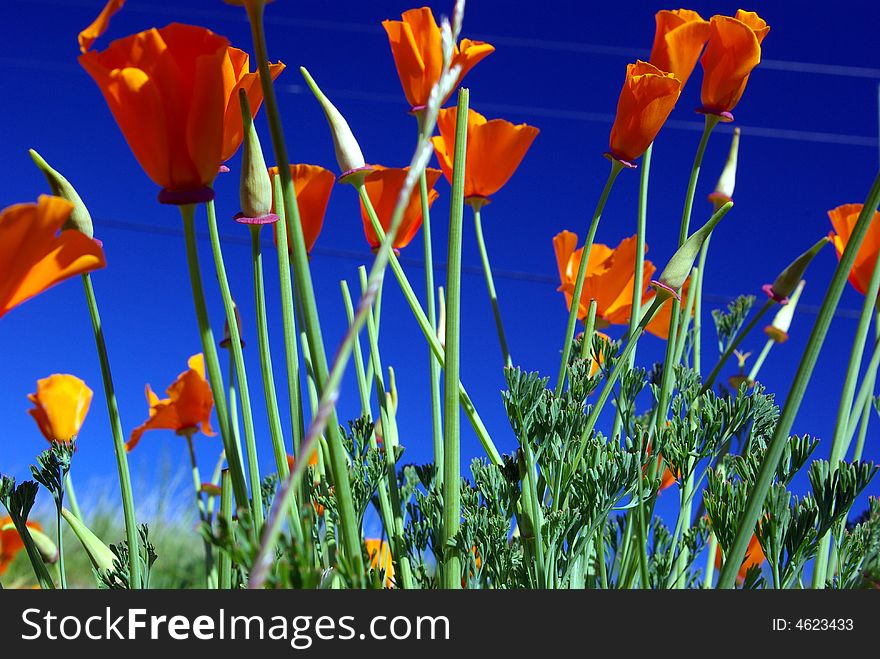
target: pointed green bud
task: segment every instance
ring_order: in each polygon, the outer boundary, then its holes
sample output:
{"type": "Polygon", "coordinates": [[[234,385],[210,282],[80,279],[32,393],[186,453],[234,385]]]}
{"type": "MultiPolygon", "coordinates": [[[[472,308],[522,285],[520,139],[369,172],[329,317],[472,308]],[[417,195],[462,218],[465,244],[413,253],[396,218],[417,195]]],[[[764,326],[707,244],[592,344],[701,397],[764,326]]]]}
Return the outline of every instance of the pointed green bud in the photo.
{"type": "Polygon", "coordinates": [[[787,304],[781,305],[771,324],[766,327],[764,331],[771,340],[777,343],[783,343],[789,338],[788,333],[799,298],[806,282],[802,279],[798,284],[793,294],[791,295],[787,304]]]}
{"type": "Polygon", "coordinates": [[[710,218],[705,225],[693,233],[679,248],[672,257],[658,279],[650,283],[657,292],[657,296],[674,297],[680,300],[678,291],[682,288],[690,273],[698,256],[703,244],[717,225],[733,206],[733,202],[728,201],[719,208],[710,218]]]}
{"type": "Polygon", "coordinates": [[[245,224],[270,224],[278,221],[278,216],[272,213],[272,186],[259,138],[255,128],[246,91],[240,88],[239,97],[243,122],[243,143],[240,185],[240,198],[241,212],[235,216],[236,221],[245,224]]]}
{"type": "Polygon", "coordinates": [[[343,116],[320,89],[307,70],[302,66],[300,70],[308,85],[320,104],[329,123],[333,139],[336,156],[341,173],[339,177],[340,181],[357,185],[362,182],[364,177],[372,170],[366,164],[361,150],[348,124],[343,116]]]}
{"type": "Polygon", "coordinates": [[[808,250],[802,254],[783,270],[772,284],[766,284],[761,288],[770,298],[782,304],[786,304],[790,296],[802,278],[809,264],[822,248],[829,241],[829,237],[823,237],[808,250]]]}
{"type": "Polygon", "coordinates": [[[74,188],[67,179],[49,165],[34,149],[29,149],[29,153],[34,162],[43,173],[48,181],[52,194],[70,201],[74,206],[70,216],[63,226],[61,230],[76,230],[90,238],[94,237],[93,223],[89,212],[81,198],[74,188]]]}
{"type": "Polygon", "coordinates": [[[709,200],[713,202],[717,207],[727,202],[732,200],[736,182],[737,165],[741,128],[735,128],[731,142],[729,154],[725,165],[719,178],[713,193],[709,195],[709,200]]]}
{"type": "Polygon", "coordinates": [[[116,556],[89,528],[72,513],[66,509],[62,509],[62,516],[71,528],[81,543],[87,554],[93,566],[98,572],[109,571],[113,569],[116,556]]]}

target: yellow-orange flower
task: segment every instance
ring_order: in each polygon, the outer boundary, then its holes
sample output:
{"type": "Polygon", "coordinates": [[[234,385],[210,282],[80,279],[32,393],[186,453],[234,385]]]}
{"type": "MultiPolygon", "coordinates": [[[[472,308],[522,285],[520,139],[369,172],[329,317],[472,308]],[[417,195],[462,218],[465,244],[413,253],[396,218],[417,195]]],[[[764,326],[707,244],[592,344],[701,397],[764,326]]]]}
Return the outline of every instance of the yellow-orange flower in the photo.
{"type": "Polygon", "coordinates": [[[367,554],[370,560],[370,567],[375,570],[386,573],[385,586],[389,589],[393,584],[394,570],[391,551],[388,544],[378,539],[366,539],[365,543],[367,554]]]}
{"type": "MultiPolygon", "coordinates": [[[[764,562],[766,558],[756,535],[753,535],[748,545],[745,558],[738,572],[737,581],[742,582],[745,578],[748,571],[752,566],[759,566],[764,562]]],[[[719,547],[716,554],[715,563],[716,569],[720,569],[723,558],[723,553],[719,547]]]]}
{"type": "MultiPolygon", "coordinates": [[[[305,164],[290,165],[290,166],[305,244],[307,252],[311,251],[321,231],[326,210],[331,192],[336,179],[334,174],[320,166],[305,164]]],[[[273,181],[279,170],[276,166],[268,168],[269,176],[273,181]]],[[[292,251],[292,244],[290,238],[290,219],[287,223],[288,233],[288,251],[292,251]]],[[[272,213],[276,213],[276,202],[274,198],[274,183],[273,185],[272,213]]],[[[273,236],[277,230],[277,222],[273,226],[273,236]]]]}
{"type": "MultiPolygon", "coordinates": [[[[468,110],[466,165],[464,194],[466,198],[478,197],[487,199],[497,192],[512,176],[539,132],[538,128],[525,124],[516,125],[501,119],[487,120],[484,116],[473,110],[468,110]]],[[[451,182],[454,162],[454,147],[458,108],[440,110],[437,123],[440,135],[431,139],[445,178],[451,182]]]]}
{"type": "MultiPolygon", "coordinates": [[[[250,73],[248,54],[229,46],[228,40],[204,28],[176,23],[160,29],[151,29],[114,42],[103,52],[88,51],[78,60],[99,86],[112,113],[139,163],[151,179],[161,187],[160,202],[176,204],[199,203],[213,198],[212,182],[222,161],[232,156],[240,145],[243,136],[238,90],[245,89],[249,96],[252,112],[256,113],[263,98],[258,73],[250,73]]],[[[283,68],[281,63],[271,66],[273,80],[283,68]]]]}
{"type": "MultiPolygon", "coordinates": [[[[866,293],[880,250],[880,212],[875,212],[868,229],[849,274],[849,281],[855,289],[863,295],[866,293]]],[[[849,240],[852,231],[863,208],[863,204],[845,204],[827,212],[834,229],[829,236],[834,245],[838,258],[840,258],[849,240]]]]}
{"type": "Polygon", "coordinates": [[[209,384],[205,378],[204,358],[202,354],[195,354],[188,359],[188,370],[180,374],[166,391],[168,398],[160,400],[147,384],[145,392],[150,408],[149,419],[133,431],[125,447],[130,451],[137,445],[144,431],[162,429],[172,430],[179,434],[191,434],[200,430],[206,435],[211,436],[215,435],[210,425],[210,417],[213,406],[213,399],[209,384]]]}
{"type": "Polygon", "coordinates": [[[78,38],[78,42],[82,53],[88,52],[95,40],[101,36],[108,28],[111,18],[125,5],[125,0],[109,0],[96,19],[86,28],[79,33],[78,38]]]}
{"type": "Polygon", "coordinates": [[[104,267],[106,263],[102,249],[97,242],[77,231],[71,230],[59,232],[73,210],[73,204],[58,197],[42,195],[36,203],[12,205],[0,211],[0,318],[15,307],[65,279],[104,267]]]}
{"type": "MultiPolygon", "coordinates": [[[[431,90],[440,78],[442,67],[441,32],[430,8],[423,7],[403,12],[401,21],[385,20],[382,24],[388,36],[395,64],[405,96],[414,110],[419,110],[427,103],[431,90]]],[[[460,44],[454,45],[452,65],[461,67],[456,85],[460,84],[467,72],[481,60],[494,51],[494,47],[484,42],[462,39],[460,44]]]]}
{"type": "MultiPolygon", "coordinates": [[[[373,170],[365,179],[366,191],[382,227],[386,231],[390,228],[393,213],[409,168],[388,168],[377,165],[369,165],[373,170]]],[[[417,233],[422,223],[421,198],[416,188],[410,198],[393,244],[394,249],[398,250],[407,246],[417,233]]],[[[373,249],[378,248],[381,243],[373,228],[363,202],[361,202],[361,212],[365,236],[373,249]]],[[[429,208],[439,195],[433,188],[441,173],[438,169],[427,168],[426,173],[428,192],[428,202],[429,208]]]]}
{"type": "Polygon", "coordinates": [[[731,112],[741,98],[752,70],[759,64],[761,57],[761,44],[770,29],[766,22],[755,13],[738,10],[735,17],[713,16],[710,21],[710,34],[708,44],[701,60],[703,75],[701,112],[718,115],[724,120],[733,121],[731,112]]]}
{"type": "MultiPolygon", "coordinates": [[[[10,564],[18,553],[24,548],[24,544],[10,517],[0,518],[0,577],[6,572],[10,564]]],[[[26,526],[42,532],[42,526],[35,522],[27,522],[26,526]]]]}
{"type": "Polygon", "coordinates": [[[35,407],[27,411],[34,418],[42,434],[48,441],[67,442],[78,435],[89,409],[93,394],[92,390],[81,379],[69,374],[55,374],[37,381],[37,392],[27,396],[35,407]]]}
{"type": "Polygon", "coordinates": [[[696,11],[681,9],[676,10],[661,10],[655,15],[656,31],[649,62],[662,71],[672,73],[684,86],[689,78],[709,37],[709,22],[705,20],[696,11]]]}
{"type": "Polygon", "coordinates": [[[682,83],[673,73],[664,72],[652,64],[640,60],[627,66],[626,78],[620,94],[614,123],[610,135],[610,156],[628,166],[634,167],[634,161],[640,157],[654,140],[674,107],[681,93],[682,83]]]}
{"type": "MultiPolygon", "coordinates": [[[[645,331],[662,339],[667,339],[670,329],[671,322],[672,304],[663,304],[646,326],[645,331]]],[[[689,277],[682,286],[681,293],[682,301],[686,303],[689,292],[690,280],[689,277]]],[[[650,304],[656,295],[652,287],[643,299],[643,305],[650,304]]]]}

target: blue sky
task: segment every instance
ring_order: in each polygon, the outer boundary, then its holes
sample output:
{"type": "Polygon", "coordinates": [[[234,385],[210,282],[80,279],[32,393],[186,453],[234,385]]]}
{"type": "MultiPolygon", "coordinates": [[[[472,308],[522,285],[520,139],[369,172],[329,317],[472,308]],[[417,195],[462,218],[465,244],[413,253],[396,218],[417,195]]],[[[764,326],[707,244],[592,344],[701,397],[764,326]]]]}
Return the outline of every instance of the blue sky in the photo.
{"type": "MultiPolygon", "coordinates": [[[[599,3],[480,0],[469,3],[463,35],[492,42],[498,49],[467,75],[472,107],[486,115],[534,125],[542,130],[517,173],[483,212],[483,222],[514,362],[527,369],[555,375],[566,318],[551,243],[552,235],[566,228],[583,236],[609,165],[602,157],[627,63],[649,54],[658,2],[599,3]]],[[[46,184],[26,153],[32,146],[73,182],[90,208],[109,266],[94,276],[126,433],[147,418],[144,384],[162,392],[200,347],[185,266],[182,224],[176,209],[156,203],[157,189],[135,162],[96,86],[77,64],[76,33],[92,20],[102,2],[71,0],[11,0],[3,4],[6,44],[0,63],[8,98],[0,105],[2,205],[34,200],[46,184]]],[[[764,2],[743,6],[758,11],[771,25],[763,56],[734,115],[743,132],[734,210],[715,232],[706,278],[705,363],[713,363],[714,335],[707,312],[740,293],[755,293],[795,256],[828,231],[827,209],[863,199],[878,168],[877,93],[880,72],[869,2],[838,2],[817,21],[818,3],[764,2]]],[[[347,118],[369,162],[400,167],[408,162],[417,130],[400,87],[381,22],[414,5],[399,1],[310,3],[277,1],[267,9],[269,53],[289,66],[276,83],[292,160],[336,168],[325,120],[296,70],[304,64],[347,118]]],[[[75,476],[85,484],[116,477],[98,364],[81,286],[74,279],[23,305],[0,320],[0,398],[4,422],[0,443],[0,470],[22,476],[44,442],[25,410],[37,379],[57,371],[78,374],[96,391],[91,412],[81,434],[75,476]]],[[[502,452],[516,446],[501,404],[501,361],[469,214],[464,239],[462,378],[502,452]]],[[[648,225],[649,258],[661,267],[675,249],[684,190],[700,131],[698,66],[654,149],[648,225]]],[[[381,343],[384,363],[395,367],[400,395],[399,421],[406,462],[428,461],[431,451],[426,346],[390,274],[384,301],[381,343]]],[[[337,185],[311,263],[324,332],[331,350],[346,327],[338,282],[345,277],[356,288],[357,266],[370,260],[353,188],[337,185]]],[[[237,210],[237,157],[230,162],[233,172],[217,179],[218,211],[231,285],[245,319],[246,352],[265,473],[272,463],[259,377],[247,231],[230,219],[237,210]]],[[[793,431],[822,438],[821,453],[827,454],[861,296],[848,286],[793,431]]],[[[175,21],[204,24],[247,51],[252,48],[244,12],[216,0],[130,0],[97,47],[137,31],[175,21]]],[[[812,265],[789,342],[773,351],[760,377],[770,390],[785,395],[837,259],[828,247],[812,265]]],[[[637,174],[624,171],[613,191],[596,240],[613,245],[635,232],[637,174]]],[[[149,433],[130,457],[133,472],[149,480],[164,459],[183,466],[186,447],[171,432],[149,433]]],[[[696,202],[695,224],[709,216],[707,201],[728,150],[730,126],[710,140],[696,202]]],[[[283,372],[275,252],[267,245],[267,279],[276,374],[283,372]]],[[[437,259],[445,252],[449,189],[443,180],[432,212],[437,259]]],[[[205,239],[201,254],[215,331],[222,332],[222,310],[205,239]]],[[[417,291],[424,291],[420,236],[401,255],[417,291]]],[[[358,414],[358,393],[349,374],[340,405],[342,419],[358,414]]],[[[663,342],[646,335],[639,347],[639,363],[662,359],[663,342]]],[[[199,455],[206,471],[219,453],[220,439],[198,438],[199,455]]],[[[735,12],[739,4],[723,1],[689,3],[704,15],[735,12]]],[[[464,460],[480,455],[480,447],[464,422],[464,460]]],[[[868,456],[879,455],[876,419],[868,437],[868,456]]],[[[764,336],[755,334],[744,347],[758,354],[764,336]]],[[[436,15],[452,5],[434,1],[436,15]]],[[[262,114],[257,124],[268,144],[262,114]]]]}

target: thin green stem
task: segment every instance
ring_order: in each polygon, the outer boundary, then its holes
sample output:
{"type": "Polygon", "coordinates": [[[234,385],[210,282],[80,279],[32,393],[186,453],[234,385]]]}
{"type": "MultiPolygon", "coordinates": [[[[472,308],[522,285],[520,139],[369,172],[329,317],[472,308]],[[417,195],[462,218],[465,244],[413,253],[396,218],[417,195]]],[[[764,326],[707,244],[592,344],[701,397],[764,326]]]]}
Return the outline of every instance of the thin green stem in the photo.
{"type": "MultiPolygon", "coordinates": [[[[234,529],[234,524],[232,512],[232,490],[231,481],[228,469],[223,469],[221,477],[221,492],[220,513],[222,518],[234,529]]],[[[230,555],[226,552],[221,551],[219,562],[219,588],[226,590],[232,589],[232,563],[230,555]]]]}
{"type": "MultiPolygon", "coordinates": [[[[229,349],[231,353],[235,376],[240,394],[243,426],[247,456],[247,472],[249,485],[254,499],[253,513],[257,529],[263,524],[263,513],[260,474],[257,457],[256,441],[248,378],[243,353],[239,324],[225,266],[225,262],[221,246],[214,202],[210,200],[206,205],[208,229],[214,263],[229,334],[229,349]]],[[[234,413],[231,401],[228,414],[229,446],[224,443],[230,468],[235,463],[242,465],[242,455],[237,425],[231,425],[234,413]]],[[[231,469],[234,484],[234,469],[231,469]]]]}
{"type": "Polygon", "coordinates": [[[747,377],[748,377],[749,382],[754,382],[756,379],[770,351],[775,343],[776,342],[769,338],[753,365],[747,377]]]}
{"type": "Polygon", "coordinates": [[[870,192],[839,261],[806,347],[766,454],[754,486],[750,491],[742,517],[729,554],[720,574],[717,587],[727,589],[734,587],[738,570],[745,556],[747,547],[761,514],[766,496],[772,484],[778,463],[786,446],[790,432],[815,366],[833,316],[836,310],[848,276],[880,200],[880,174],[875,179],[870,192]]]}
{"type": "Polygon", "coordinates": [[[717,539],[713,533],[710,533],[709,542],[707,552],[707,559],[703,584],[703,589],[711,589],[713,585],[715,566],[717,551],[717,539]]]}
{"type": "MultiPolygon", "coordinates": [[[[105,340],[97,302],[90,274],[81,275],[98,354],[109,417],[121,494],[126,538],[129,547],[138,547],[139,540],[128,460],[121,420],[119,413],[105,340]]],[[[132,589],[142,588],[140,562],[136,552],[130,552],[129,565],[130,585],[132,589]]]]}
{"type": "Polygon", "coordinates": [[[78,502],[73,485],[72,479],[69,473],[68,473],[64,480],[65,494],[70,511],[79,519],[83,520],[82,512],[79,507],[78,502]]]}
{"type": "Polygon", "coordinates": [[[702,318],[703,287],[707,256],[709,246],[711,239],[711,233],[704,242],[701,248],[696,274],[694,298],[693,337],[693,368],[697,374],[701,374],[701,340],[702,318]]]}
{"type": "Polygon", "coordinates": [[[572,341],[574,336],[581,296],[586,275],[588,261],[600,219],[614,183],[623,166],[618,160],[612,158],[610,172],[596,206],[584,245],[573,292],[571,305],[564,342],[562,348],[562,358],[555,392],[558,397],[563,391],[572,341]]]}
{"type": "MultiPolygon", "coordinates": [[[[210,520],[208,516],[204,500],[202,495],[200,471],[198,467],[192,439],[193,431],[183,433],[186,439],[190,459],[191,471],[194,487],[194,492],[200,521],[204,524],[210,524],[210,520]]],[[[214,568],[213,554],[211,545],[207,540],[203,540],[203,544],[205,555],[205,576],[208,587],[212,587],[212,575],[214,568]]]]}
{"type": "Polygon", "coordinates": [[[470,202],[473,212],[476,236],[489,295],[503,359],[505,366],[513,366],[508,343],[503,325],[498,299],[482,229],[481,216],[481,210],[484,200],[478,199],[470,202]]]}

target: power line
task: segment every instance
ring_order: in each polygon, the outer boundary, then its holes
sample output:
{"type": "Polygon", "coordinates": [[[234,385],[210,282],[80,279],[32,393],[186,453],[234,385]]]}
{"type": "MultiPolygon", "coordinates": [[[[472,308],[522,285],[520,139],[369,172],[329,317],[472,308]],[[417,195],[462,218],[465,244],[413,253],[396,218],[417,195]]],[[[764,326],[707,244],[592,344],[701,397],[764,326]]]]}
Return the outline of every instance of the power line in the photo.
{"type": "MultiPolygon", "coordinates": [[[[181,237],[185,234],[181,228],[159,226],[147,223],[141,223],[109,218],[94,219],[96,227],[174,237],[181,237]]],[[[557,278],[544,274],[524,271],[501,269],[493,269],[493,276],[497,279],[534,283],[555,288],[558,284],[557,278]]],[[[355,261],[362,264],[369,260],[371,254],[366,250],[347,250],[316,246],[311,253],[316,256],[355,261]]],[[[225,233],[220,233],[220,239],[226,243],[244,245],[250,245],[250,239],[244,236],[225,233]]],[[[711,303],[726,304],[737,296],[720,294],[704,293],[703,299],[711,303]]],[[[402,256],[398,259],[403,266],[425,269],[425,262],[421,259],[402,256]]],[[[807,315],[818,315],[821,307],[799,303],[795,312],[807,315]]],[[[836,317],[851,319],[859,318],[861,310],[837,308],[836,317]]],[[[484,274],[481,267],[462,264],[462,273],[481,278],[484,274]]],[[[434,262],[435,270],[446,271],[446,262],[434,262]]],[[[207,241],[210,235],[206,232],[198,232],[198,238],[207,241]]],[[[274,246],[272,240],[264,240],[264,244],[274,246]]]]}

